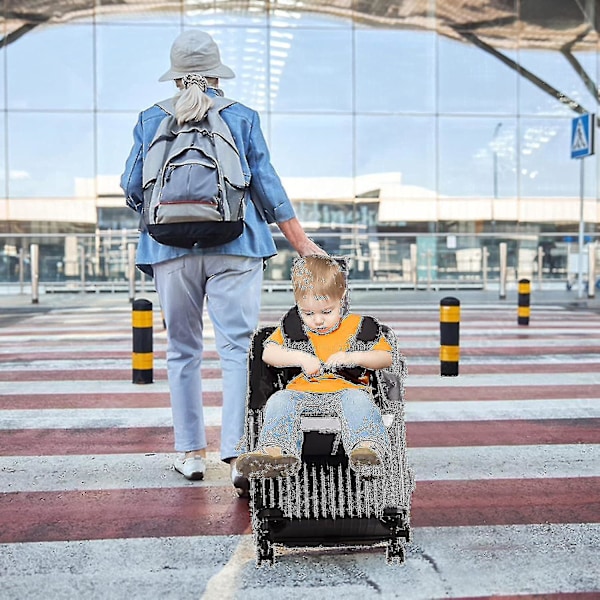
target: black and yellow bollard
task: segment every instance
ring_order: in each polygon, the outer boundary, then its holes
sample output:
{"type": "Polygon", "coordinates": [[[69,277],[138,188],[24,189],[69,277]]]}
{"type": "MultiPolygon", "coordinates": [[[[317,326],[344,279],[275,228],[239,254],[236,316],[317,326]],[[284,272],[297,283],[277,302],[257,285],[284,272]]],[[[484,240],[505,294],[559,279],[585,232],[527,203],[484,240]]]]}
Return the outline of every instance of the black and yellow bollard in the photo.
{"type": "Polygon", "coordinates": [[[530,281],[527,279],[520,279],[518,283],[518,325],[529,325],[530,309],[530,281]]]}
{"type": "Polygon", "coordinates": [[[132,304],[132,319],[133,341],[132,366],[132,382],[135,384],[147,384],[153,382],[153,319],[152,304],[149,300],[143,299],[135,299],[132,304]]]}
{"type": "Polygon", "coordinates": [[[440,302],[440,376],[457,376],[459,364],[459,338],[460,316],[460,301],[453,297],[445,297],[440,302]]]}

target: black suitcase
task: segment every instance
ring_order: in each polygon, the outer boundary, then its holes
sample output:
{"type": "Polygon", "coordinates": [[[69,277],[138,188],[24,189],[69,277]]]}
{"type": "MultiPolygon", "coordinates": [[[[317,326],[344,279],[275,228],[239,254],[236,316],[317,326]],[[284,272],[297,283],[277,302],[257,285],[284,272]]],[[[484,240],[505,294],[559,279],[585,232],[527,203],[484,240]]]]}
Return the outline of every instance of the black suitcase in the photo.
{"type": "MultiPolygon", "coordinates": [[[[340,441],[340,422],[336,417],[306,417],[301,420],[304,437],[301,468],[298,475],[268,479],[253,476],[250,481],[250,510],[258,563],[274,563],[276,545],[294,547],[385,545],[387,562],[405,562],[405,543],[410,541],[410,506],[415,478],[407,462],[404,411],[404,379],[406,375],[405,361],[398,349],[396,337],[391,329],[382,324],[382,332],[393,347],[393,365],[388,369],[372,372],[371,379],[373,397],[380,408],[391,440],[392,455],[385,463],[385,476],[370,478],[358,477],[352,469],[340,441]]],[[[249,376],[245,444],[248,450],[255,450],[262,421],[263,408],[271,393],[284,388],[291,375],[287,369],[279,369],[268,366],[261,359],[264,340],[273,332],[274,327],[264,327],[256,332],[252,340],[249,359],[249,376]]]]}

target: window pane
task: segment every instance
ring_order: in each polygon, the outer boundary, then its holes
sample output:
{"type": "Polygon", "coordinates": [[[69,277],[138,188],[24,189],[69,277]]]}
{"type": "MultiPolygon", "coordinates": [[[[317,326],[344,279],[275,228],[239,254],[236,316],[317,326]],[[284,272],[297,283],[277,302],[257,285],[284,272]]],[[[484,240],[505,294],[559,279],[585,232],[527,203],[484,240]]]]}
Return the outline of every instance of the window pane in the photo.
{"type": "Polygon", "coordinates": [[[168,10],[164,10],[165,4],[164,0],[144,0],[144,2],[126,3],[117,10],[114,10],[115,0],[96,0],[96,5],[95,18],[97,23],[105,23],[127,25],[171,24],[180,24],[182,16],[182,8],[175,2],[168,10]]]}
{"type": "MultiPolygon", "coordinates": [[[[4,119],[0,119],[0,198],[6,198],[8,195],[8,182],[6,158],[6,140],[5,123],[4,119]]],[[[4,215],[0,215],[0,220],[4,218],[4,215]]]]}
{"type": "Polygon", "coordinates": [[[10,175],[9,186],[9,197],[73,197],[76,193],[76,179],[94,177],[93,115],[89,114],[17,113],[8,113],[8,162],[10,175]],[[32,152],[31,140],[35,140],[35,152],[32,152]]]}
{"type": "MultiPolygon", "coordinates": [[[[142,110],[157,101],[174,95],[177,91],[173,82],[158,82],[159,78],[170,66],[169,54],[172,43],[182,30],[178,27],[138,26],[126,28],[118,26],[98,26],[98,105],[101,110],[142,110]],[[142,53],[136,53],[136,48],[146,46],[147,39],[153,39],[153,45],[142,53]],[[132,60],[122,61],[120,56],[129,56],[132,60]]],[[[222,62],[232,68],[236,75],[235,79],[224,79],[219,82],[227,96],[248,104],[259,111],[267,107],[267,47],[265,31],[258,29],[207,28],[206,31],[212,35],[220,48],[222,62]]]]}
{"type": "MultiPolygon", "coordinates": [[[[6,109],[6,60],[7,46],[0,46],[0,110],[6,109]]],[[[1,27],[0,30],[3,36],[6,35],[4,27],[1,27]]]]}
{"type": "Polygon", "coordinates": [[[494,197],[495,189],[499,197],[516,195],[517,191],[511,171],[515,168],[514,135],[514,120],[503,118],[501,122],[496,119],[467,117],[439,117],[439,194],[451,196],[476,196],[488,198],[494,197]],[[496,163],[493,157],[496,151],[496,163]]]}
{"type": "Polygon", "coordinates": [[[570,158],[571,134],[571,118],[549,118],[547,119],[522,119],[520,123],[520,152],[519,179],[521,196],[568,196],[578,198],[580,193],[579,178],[580,160],[585,160],[585,167],[587,171],[586,186],[588,192],[595,192],[595,164],[593,160],[585,159],[574,160],[570,158]]]}
{"type": "Polygon", "coordinates": [[[97,118],[97,136],[96,140],[97,158],[97,175],[105,175],[120,176],[124,170],[125,162],[133,144],[133,130],[137,120],[137,113],[122,113],[124,114],[98,113],[97,118]]]}
{"type": "Polygon", "coordinates": [[[134,26],[128,27],[104,25],[97,27],[97,104],[99,110],[141,110],[157,101],[169,97],[177,90],[172,82],[158,82],[158,78],[169,68],[169,55],[171,44],[181,30],[178,26],[134,26]]]}
{"type": "Polygon", "coordinates": [[[568,104],[557,99],[554,94],[558,92],[577,103],[590,112],[596,111],[597,102],[594,83],[597,79],[598,66],[596,36],[590,43],[582,45],[590,50],[564,54],[555,51],[531,50],[520,50],[519,57],[522,66],[554,89],[543,89],[531,81],[525,76],[520,80],[519,110],[523,115],[554,115],[575,116],[568,104]],[[590,78],[587,86],[586,77],[590,78]]]}
{"type": "Polygon", "coordinates": [[[351,112],[352,108],[352,32],[348,30],[320,30],[312,29],[280,30],[274,29],[270,33],[270,64],[271,82],[274,95],[272,106],[273,110],[306,112],[319,111],[351,112]]]}
{"type": "Polygon", "coordinates": [[[268,72],[268,52],[267,33],[265,29],[253,27],[245,28],[207,28],[203,29],[211,34],[220,48],[221,60],[235,72],[235,78],[220,80],[220,84],[226,96],[246,104],[258,111],[266,110],[268,106],[268,95],[271,89],[267,82],[268,72]]]}
{"type": "Polygon", "coordinates": [[[411,194],[421,196],[436,193],[436,171],[434,167],[436,158],[435,133],[435,118],[429,117],[360,116],[356,121],[356,176],[395,173],[401,174],[402,186],[415,186],[420,189],[412,189],[411,194]]]}
{"type": "Polygon", "coordinates": [[[7,47],[7,77],[10,82],[7,101],[9,108],[18,109],[50,110],[78,109],[91,110],[93,106],[93,83],[94,79],[93,58],[93,27],[89,25],[54,25],[34,29],[16,40],[7,47]]]}
{"type": "Polygon", "coordinates": [[[348,18],[322,14],[307,11],[302,13],[302,8],[295,10],[291,4],[279,3],[281,4],[271,9],[269,25],[275,28],[287,28],[292,29],[300,27],[303,28],[334,28],[351,29],[353,25],[352,20],[348,18]]]}
{"type": "Polygon", "coordinates": [[[189,26],[201,25],[213,27],[222,25],[233,26],[266,26],[266,14],[265,1],[240,2],[238,7],[235,3],[218,0],[183,0],[184,25],[189,26]]]}
{"type": "Polygon", "coordinates": [[[403,113],[409,112],[430,113],[435,111],[436,101],[435,78],[435,34],[403,30],[357,30],[355,34],[356,108],[357,112],[380,112],[403,113]]]}
{"type": "Polygon", "coordinates": [[[271,146],[273,163],[281,175],[287,177],[352,177],[352,116],[322,115],[299,116],[295,115],[273,115],[271,121],[271,146]]]}
{"type": "MultiPolygon", "coordinates": [[[[438,40],[439,47],[438,56],[439,78],[439,109],[441,113],[477,113],[498,114],[516,111],[517,101],[517,73],[490,54],[474,46],[448,39],[440,36],[438,40]]],[[[516,54],[512,51],[502,51],[509,57],[516,54]]]]}

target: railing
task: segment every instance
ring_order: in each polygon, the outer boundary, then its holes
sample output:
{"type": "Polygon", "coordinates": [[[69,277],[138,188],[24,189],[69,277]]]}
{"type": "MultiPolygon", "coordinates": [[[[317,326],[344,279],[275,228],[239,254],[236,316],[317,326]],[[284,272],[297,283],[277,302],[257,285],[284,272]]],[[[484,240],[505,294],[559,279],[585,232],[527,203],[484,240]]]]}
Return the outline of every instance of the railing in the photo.
{"type": "MultiPolygon", "coordinates": [[[[569,289],[577,285],[580,271],[586,288],[594,289],[600,261],[598,234],[586,236],[584,248],[579,252],[576,234],[503,235],[443,234],[385,234],[360,231],[323,232],[316,230],[310,236],[331,254],[347,256],[349,260],[351,285],[355,287],[402,288],[413,289],[472,288],[485,289],[514,284],[521,278],[527,278],[537,287],[569,289]]],[[[153,282],[133,266],[138,232],[132,230],[100,231],[94,234],[0,235],[0,293],[29,293],[37,286],[45,293],[72,291],[130,291],[153,289],[153,282]]],[[[288,289],[291,264],[296,255],[278,231],[274,236],[280,252],[268,261],[265,273],[265,290],[288,289]]]]}

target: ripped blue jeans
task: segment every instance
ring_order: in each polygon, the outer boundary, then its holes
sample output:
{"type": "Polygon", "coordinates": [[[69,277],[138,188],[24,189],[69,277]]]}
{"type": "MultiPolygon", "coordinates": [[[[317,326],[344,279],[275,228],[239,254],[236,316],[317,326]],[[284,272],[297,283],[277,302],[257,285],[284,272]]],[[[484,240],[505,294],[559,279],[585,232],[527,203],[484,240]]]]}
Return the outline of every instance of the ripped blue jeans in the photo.
{"type": "Polygon", "coordinates": [[[303,435],[301,428],[301,418],[305,416],[337,416],[341,422],[341,440],[347,455],[361,442],[369,442],[382,461],[390,451],[390,440],[382,419],[381,413],[368,392],[358,389],[346,389],[333,393],[312,393],[287,390],[278,391],[270,397],[264,410],[263,423],[257,446],[261,449],[267,446],[280,446],[284,453],[301,458],[303,435]]]}

